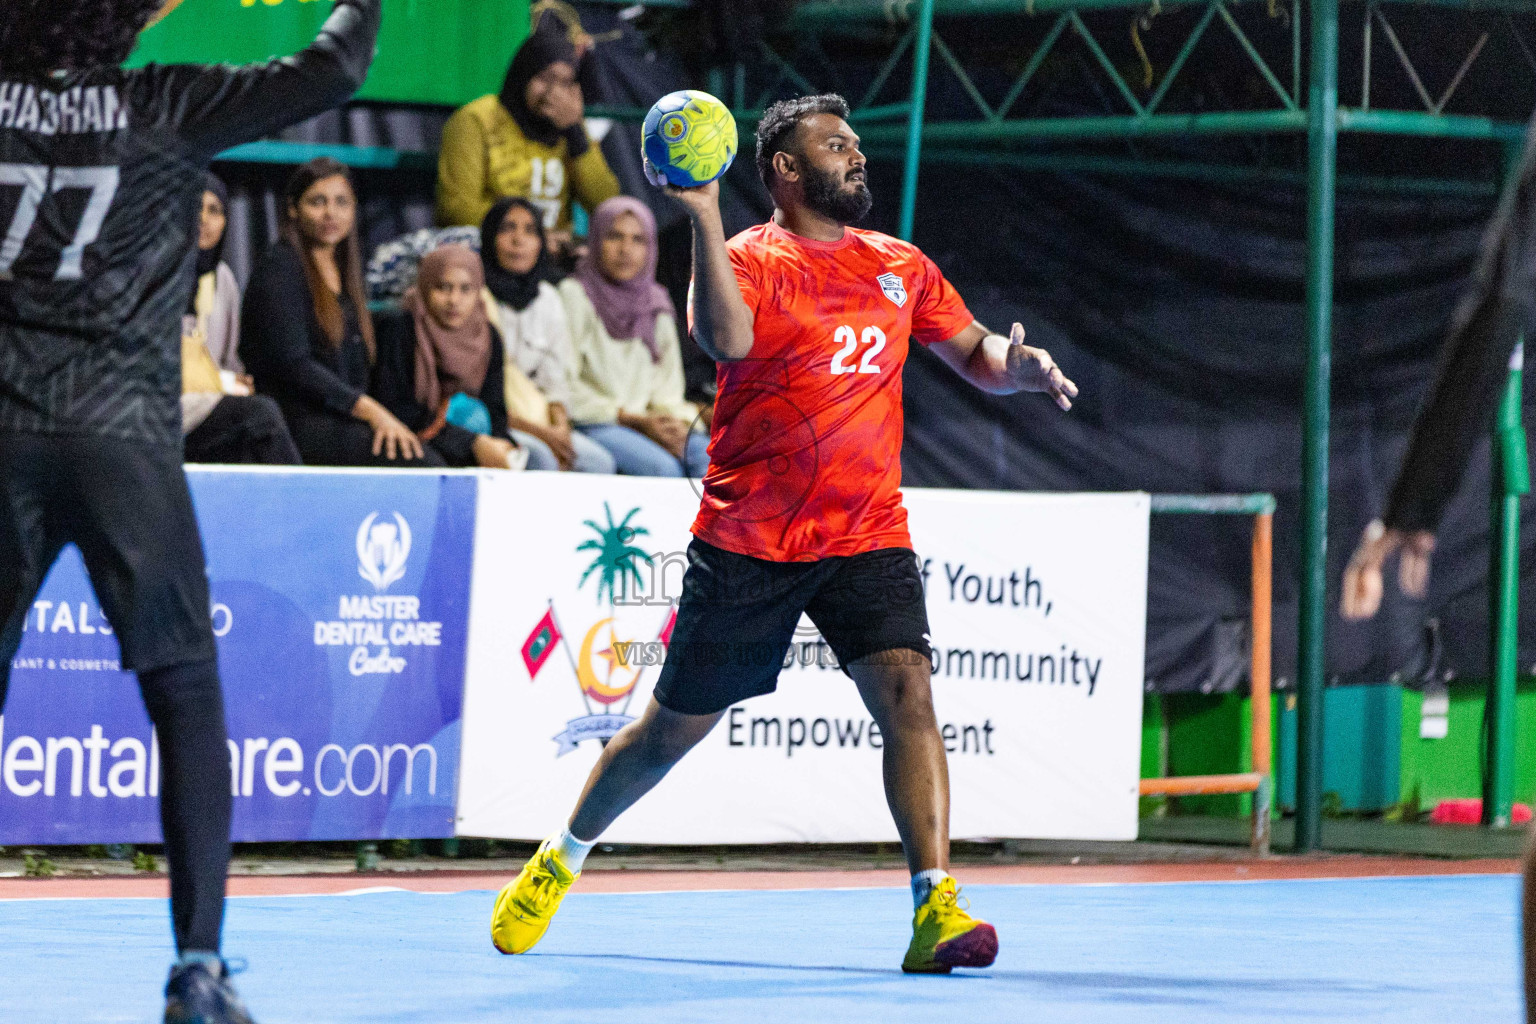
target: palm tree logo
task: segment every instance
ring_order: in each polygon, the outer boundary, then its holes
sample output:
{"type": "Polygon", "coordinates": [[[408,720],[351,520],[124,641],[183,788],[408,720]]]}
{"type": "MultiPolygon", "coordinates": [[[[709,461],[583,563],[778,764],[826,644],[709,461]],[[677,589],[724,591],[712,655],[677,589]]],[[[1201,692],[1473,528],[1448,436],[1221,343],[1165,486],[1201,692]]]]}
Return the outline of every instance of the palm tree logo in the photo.
{"type": "Polygon", "coordinates": [[[588,519],[583,524],[596,535],[580,543],[575,550],[595,552],[593,560],[579,579],[578,587],[584,587],[589,579],[597,579],[597,603],[607,602],[609,614],[589,628],[571,665],[588,715],[568,722],[566,730],[553,738],[560,745],[556,756],[562,756],[587,739],[595,739],[603,744],[633,719],[626,715],[643,667],[628,654],[630,642],[622,639],[615,628],[615,606],[643,593],[645,581],[638,564],[654,567],[654,557],[633,542],[650,531],[631,522],[641,509],[633,508],[616,524],[609,504],[604,502],[605,526],[588,519]]]}
{"type": "Polygon", "coordinates": [[[652,556],[631,542],[650,533],[647,528],[630,525],[633,518],[641,510],[637,507],[632,509],[616,525],[609,503],[603,502],[607,524],[605,528],[592,520],[585,520],[583,524],[597,534],[596,538],[590,538],[579,545],[576,550],[598,552],[581,577],[577,587],[582,587],[593,574],[597,573],[597,601],[602,604],[605,594],[610,608],[630,596],[632,580],[636,593],[643,589],[645,582],[636,564],[642,560],[649,568],[654,565],[652,556]]]}

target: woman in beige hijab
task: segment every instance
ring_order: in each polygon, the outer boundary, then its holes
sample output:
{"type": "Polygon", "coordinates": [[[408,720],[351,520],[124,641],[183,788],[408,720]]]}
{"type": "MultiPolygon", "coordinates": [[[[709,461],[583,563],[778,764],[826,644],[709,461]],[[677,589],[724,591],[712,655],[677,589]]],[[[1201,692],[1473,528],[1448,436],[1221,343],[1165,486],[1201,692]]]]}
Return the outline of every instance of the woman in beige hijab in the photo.
{"type": "Polygon", "coordinates": [[[478,254],[463,245],[444,245],[422,259],[417,282],[405,295],[402,313],[382,315],[377,322],[378,353],[371,394],[451,467],[524,468],[527,457],[507,435],[502,342],[488,319],[482,296],[484,278],[478,254]]]}

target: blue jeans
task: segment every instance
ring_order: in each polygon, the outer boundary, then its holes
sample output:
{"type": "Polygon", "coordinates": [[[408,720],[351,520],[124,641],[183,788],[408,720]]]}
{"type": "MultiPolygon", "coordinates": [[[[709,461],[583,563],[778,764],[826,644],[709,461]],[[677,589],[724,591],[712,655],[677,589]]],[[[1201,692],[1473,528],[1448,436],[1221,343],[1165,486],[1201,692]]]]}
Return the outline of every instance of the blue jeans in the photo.
{"type": "Polygon", "coordinates": [[[620,474],[639,476],[680,477],[686,475],[694,479],[701,479],[708,468],[708,435],[694,431],[688,435],[685,460],[680,460],[669,451],[638,431],[616,424],[578,425],[577,430],[610,452],[620,474]]]}
{"type": "MultiPolygon", "coordinates": [[[[576,456],[573,471],[586,473],[611,474],[616,473],[615,460],[606,449],[585,436],[578,430],[572,430],[571,441],[576,456]]],[[[529,455],[528,470],[556,471],[560,469],[558,460],[548,445],[533,435],[512,428],[508,433],[529,455]]]]}

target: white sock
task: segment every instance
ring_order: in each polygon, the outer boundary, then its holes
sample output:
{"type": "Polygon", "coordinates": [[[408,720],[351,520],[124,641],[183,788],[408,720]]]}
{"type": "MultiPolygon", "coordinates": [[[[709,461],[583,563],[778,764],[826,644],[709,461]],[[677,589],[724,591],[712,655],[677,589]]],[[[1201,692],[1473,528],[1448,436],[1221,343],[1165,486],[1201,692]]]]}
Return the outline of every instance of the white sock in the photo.
{"type": "Polygon", "coordinates": [[[180,956],[177,962],[177,966],[185,966],[196,963],[200,963],[216,973],[223,971],[221,955],[215,951],[193,950],[186,950],[180,956]]]}
{"type": "Polygon", "coordinates": [[[914,874],[911,879],[911,889],[915,908],[921,907],[937,884],[950,875],[945,869],[931,869],[914,874]]]}
{"type": "Polygon", "coordinates": [[[584,842],[573,836],[568,826],[551,840],[551,848],[557,852],[563,864],[574,873],[581,872],[586,858],[594,846],[596,842],[584,842]]]}

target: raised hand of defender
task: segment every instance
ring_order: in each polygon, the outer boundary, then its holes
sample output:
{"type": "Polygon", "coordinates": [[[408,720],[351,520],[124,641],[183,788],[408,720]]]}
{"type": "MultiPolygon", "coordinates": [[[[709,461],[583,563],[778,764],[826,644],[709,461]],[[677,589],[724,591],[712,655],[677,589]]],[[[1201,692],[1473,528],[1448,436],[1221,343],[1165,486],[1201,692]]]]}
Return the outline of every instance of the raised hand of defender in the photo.
{"type": "Polygon", "coordinates": [[[1047,351],[1024,344],[1025,331],[1022,324],[1015,322],[1010,335],[1007,366],[1009,373],[1020,390],[1047,393],[1063,411],[1072,408],[1071,399],[1078,395],[1078,387],[1063,374],[1047,351]]]}
{"type": "Polygon", "coordinates": [[[146,26],[146,29],[153,26],[173,12],[184,0],[164,0],[162,5],[155,15],[154,14],[146,26]]]}
{"type": "Polygon", "coordinates": [[[1383,598],[1383,564],[1394,552],[1399,554],[1399,587],[1409,597],[1420,599],[1426,594],[1432,552],[1435,547],[1435,536],[1427,531],[1408,532],[1386,528],[1379,519],[1367,526],[1344,574],[1341,613],[1345,619],[1358,621],[1371,618],[1378,611],[1383,598]]]}

